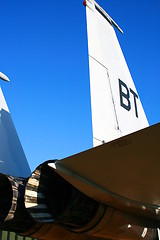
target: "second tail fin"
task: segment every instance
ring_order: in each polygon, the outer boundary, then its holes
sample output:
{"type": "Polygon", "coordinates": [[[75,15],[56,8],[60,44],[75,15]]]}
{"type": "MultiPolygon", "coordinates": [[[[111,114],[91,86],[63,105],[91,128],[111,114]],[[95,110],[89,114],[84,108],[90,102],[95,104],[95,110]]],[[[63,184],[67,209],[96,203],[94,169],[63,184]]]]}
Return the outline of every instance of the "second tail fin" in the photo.
{"type": "Polygon", "coordinates": [[[26,158],[19,139],[15,128],[8,108],[4,97],[1,88],[0,89],[0,173],[7,174],[18,177],[20,176],[23,177],[28,177],[30,174],[30,169],[26,158]]]}

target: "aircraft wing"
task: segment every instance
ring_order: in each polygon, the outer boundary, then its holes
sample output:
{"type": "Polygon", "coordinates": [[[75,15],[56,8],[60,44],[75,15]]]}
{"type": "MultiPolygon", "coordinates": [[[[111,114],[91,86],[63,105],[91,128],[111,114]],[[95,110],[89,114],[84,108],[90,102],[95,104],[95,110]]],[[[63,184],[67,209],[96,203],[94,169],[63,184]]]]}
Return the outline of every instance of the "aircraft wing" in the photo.
{"type": "Polygon", "coordinates": [[[153,126],[136,132],[118,139],[86,151],[64,159],[55,163],[49,163],[49,166],[53,167],[56,172],[78,189],[90,197],[100,202],[117,208],[129,210],[134,206],[134,211],[138,212],[141,211],[143,215],[147,209],[152,210],[152,214],[158,217],[159,216],[160,196],[160,191],[158,185],[160,177],[159,175],[160,169],[160,154],[159,149],[160,123],[153,126]]]}

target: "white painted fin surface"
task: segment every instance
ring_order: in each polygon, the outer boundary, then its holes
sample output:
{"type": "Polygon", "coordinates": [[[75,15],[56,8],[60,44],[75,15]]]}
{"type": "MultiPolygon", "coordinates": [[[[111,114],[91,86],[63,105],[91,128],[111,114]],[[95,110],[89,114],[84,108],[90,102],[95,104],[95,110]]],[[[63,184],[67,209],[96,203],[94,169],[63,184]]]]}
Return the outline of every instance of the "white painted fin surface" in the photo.
{"type": "Polygon", "coordinates": [[[87,21],[88,43],[89,57],[90,79],[91,98],[92,116],[93,140],[93,145],[96,146],[136,131],[148,126],[148,122],[146,117],[138,94],[124,57],[113,27],[114,26],[122,32],[120,28],[106,12],[93,0],[86,0],[85,3],[86,7],[87,21]]]}
{"type": "Polygon", "coordinates": [[[0,173],[6,174],[19,177],[28,177],[30,174],[30,169],[26,158],[19,139],[15,128],[8,108],[4,97],[1,88],[0,89],[0,173]]]}

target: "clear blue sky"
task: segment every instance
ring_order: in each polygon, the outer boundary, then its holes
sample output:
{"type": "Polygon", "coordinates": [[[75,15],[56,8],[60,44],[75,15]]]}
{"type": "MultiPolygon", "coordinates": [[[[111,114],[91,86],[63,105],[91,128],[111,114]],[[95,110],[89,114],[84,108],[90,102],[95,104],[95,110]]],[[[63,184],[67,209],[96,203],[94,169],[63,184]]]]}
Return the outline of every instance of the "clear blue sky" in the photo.
{"type": "MultiPolygon", "coordinates": [[[[11,81],[9,84],[1,82],[2,89],[5,96],[14,122],[28,160],[32,170],[39,164],[47,159],[62,158],[67,156],[92,147],[92,137],[88,65],[87,38],[85,8],[82,4],[83,0],[58,1],[52,0],[0,0],[0,70],[9,76],[11,81]]],[[[124,54],[125,56],[150,124],[157,123],[160,119],[160,76],[159,72],[160,68],[160,0],[136,0],[132,1],[122,0],[96,0],[105,9],[124,31],[124,36],[116,31],[124,54]]]]}

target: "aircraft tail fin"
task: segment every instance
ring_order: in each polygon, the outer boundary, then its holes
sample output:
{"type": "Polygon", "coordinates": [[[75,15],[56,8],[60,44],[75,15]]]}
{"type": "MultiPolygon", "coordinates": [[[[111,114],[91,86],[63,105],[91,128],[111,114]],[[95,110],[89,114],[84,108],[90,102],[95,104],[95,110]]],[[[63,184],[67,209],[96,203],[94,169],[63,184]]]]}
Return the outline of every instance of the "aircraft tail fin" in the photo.
{"type": "Polygon", "coordinates": [[[141,129],[148,126],[148,122],[146,117],[140,100],[130,73],[121,49],[113,27],[114,25],[121,33],[123,32],[119,26],[115,22],[94,0],[87,0],[83,2],[86,7],[88,40],[89,58],[90,78],[91,98],[92,116],[93,138],[93,145],[96,146],[115,139],[141,129]]]}
{"type": "Polygon", "coordinates": [[[30,174],[30,169],[26,158],[19,139],[15,128],[10,114],[9,110],[2,92],[1,87],[0,89],[0,173],[6,174],[18,177],[20,176],[23,177],[28,177],[30,174]]]}

